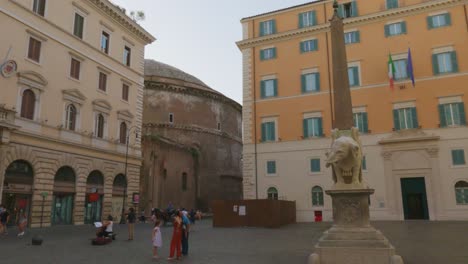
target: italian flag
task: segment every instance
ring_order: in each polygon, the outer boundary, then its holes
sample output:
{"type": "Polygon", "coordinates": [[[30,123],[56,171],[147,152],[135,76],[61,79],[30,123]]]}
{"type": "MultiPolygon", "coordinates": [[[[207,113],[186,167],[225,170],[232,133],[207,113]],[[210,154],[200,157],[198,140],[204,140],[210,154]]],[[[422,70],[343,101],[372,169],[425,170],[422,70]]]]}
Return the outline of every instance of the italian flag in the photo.
{"type": "Polygon", "coordinates": [[[388,67],[388,74],[390,85],[391,90],[393,91],[394,89],[394,80],[396,69],[395,71],[395,66],[390,53],[389,52],[388,67]]]}

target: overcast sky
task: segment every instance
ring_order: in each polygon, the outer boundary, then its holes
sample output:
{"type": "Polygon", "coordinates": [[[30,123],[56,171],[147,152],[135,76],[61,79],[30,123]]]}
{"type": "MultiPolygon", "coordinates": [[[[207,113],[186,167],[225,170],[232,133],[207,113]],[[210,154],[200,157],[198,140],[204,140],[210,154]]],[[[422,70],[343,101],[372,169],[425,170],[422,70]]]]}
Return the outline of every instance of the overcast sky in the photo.
{"type": "Polygon", "coordinates": [[[116,4],[126,9],[127,13],[132,10],[143,10],[146,15],[146,20],[139,23],[158,40],[146,47],[145,58],[154,59],[176,67],[198,78],[212,88],[242,104],[242,64],[241,53],[234,42],[241,40],[242,35],[241,18],[259,14],[311,1],[304,0],[187,0],[110,0],[116,4]]]}

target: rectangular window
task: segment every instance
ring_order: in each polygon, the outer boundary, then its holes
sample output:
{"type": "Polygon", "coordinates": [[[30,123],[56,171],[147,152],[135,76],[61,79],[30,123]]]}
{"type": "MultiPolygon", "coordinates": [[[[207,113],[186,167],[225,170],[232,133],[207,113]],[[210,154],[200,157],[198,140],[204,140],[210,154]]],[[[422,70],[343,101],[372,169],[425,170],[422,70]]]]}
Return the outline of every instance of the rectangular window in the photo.
{"type": "Polygon", "coordinates": [[[174,121],[174,115],[175,114],[171,113],[169,115],[169,123],[171,123],[171,125],[174,121]]]}
{"type": "Polygon", "coordinates": [[[353,116],[355,127],[358,128],[360,133],[368,133],[368,120],[367,113],[365,112],[362,112],[358,113],[354,113],[353,116]]]}
{"type": "Polygon", "coordinates": [[[398,0],[386,0],[386,8],[389,9],[398,8],[398,0]]]}
{"type": "Polygon", "coordinates": [[[441,14],[427,17],[428,30],[429,29],[437,28],[441,27],[450,26],[451,24],[451,17],[449,13],[444,13],[446,14],[441,14]]]}
{"type": "Polygon", "coordinates": [[[317,51],[318,49],[318,40],[316,39],[312,39],[314,40],[308,40],[300,42],[300,49],[301,53],[309,52],[313,51],[317,51]]]}
{"type": "Polygon", "coordinates": [[[447,52],[435,54],[432,55],[433,71],[435,75],[447,73],[451,73],[458,72],[458,65],[457,61],[456,52],[454,51],[450,51],[452,52],[447,52]]]}
{"type": "Polygon", "coordinates": [[[463,103],[450,103],[448,104],[443,104],[439,105],[439,107],[440,127],[458,126],[462,126],[466,125],[466,118],[465,114],[464,105],[463,103]]]}
{"type": "Polygon", "coordinates": [[[129,66],[130,66],[131,58],[131,48],[130,48],[126,46],[124,47],[123,60],[124,65],[129,66]]]}
{"type": "Polygon", "coordinates": [[[110,36],[108,33],[103,31],[101,37],[101,51],[102,51],[107,54],[109,53],[110,36]]]}
{"type": "Polygon", "coordinates": [[[407,59],[402,59],[393,61],[394,62],[395,70],[395,80],[399,80],[408,79],[407,63],[407,59]]]}
{"type": "Polygon", "coordinates": [[[44,16],[45,14],[45,10],[46,0],[34,0],[33,3],[33,12],[41,16],[44,16]]]}
{"type": "Polygon", "coordinates": [[[73,34],[81,39],[83,38],[84,19],[85,18],[77,13],[75,13],[74,27],[73,34]]]}
{"type": "Polygon", "coordinates": [[[267,174],[276,174],[276,161],[267,161],[267,174]]]}
{"type": "Polygon", "coordinates": [[[338,15],[342,18],[347,18],[354,17],[358,16],[357,2],[354,0],[353,1],[346,3],[340,4],[338,8],[338,15]]]}
{"type": "Polygon", "coordinates": [[[81,79],[80,78],[80,70],[81,62],[79,60],[72,58],[71,59],[70,76],[71,77],[77,80],[81,79]]]}
{"type": "Polygon", "coordinates": [[[262,80],[261,83],[261,98],[277,97],[277,79],[270,79],[268,80],[262,80]]]}
{"type": "Polygon", "coordinates": [[[320,163],[320,159],[311,159],[310,162],[310,171],[313,172],[320,172],[321,170],[320,163]]]}
{"type": "Polygon", "coordinates": [[[318,72],[316,73],[301,74],[301,87],[302,93],[315,92],[321,91],[320,90],[320,76],[318,72]]]}
{"type": "Polygon", "coordinates": [[[367,165],[366,156],[362,156],[362,170],[367,170],[367,165]]]}
{"type": "Polygon", "coordinates": [[[99,90],[106,91],[107,81],[107,75],[104,73],[100,72],[99,75],[99,84],[98,86],[99,90]]]}
{"type": "Polygon", "coordinates": [[[345,43],[346,44],[359,43],[360,41],[360,32],[358,31],[351,31],[353,32],[348,32],[344,33],[345,43]]]}
{"type": "Polygon", "coordinates": [[[260,22],[260,36],[270,35],[271,34],[275,34],[276,32],[276,24],[275,20],[270,20],[268,21],[260,22]]]}
{"type": "Polygon", "coordinates": [[[272,141],[276,141],[275,128],[275,122],[273,121],[269,121],[271,122],[263,122],[261,125],[261,132],[262,142],[272,141]]]}
{"type": "Polygon", "coordinates": [[[263,60],[267,60],[271,59],[276,58],[276,48],[272,47],[274,48],[269,48],[260,50],[260,59],[263,60]]]}
{"type": "Polygon", "coordinates": [[[28,58],[34,61],[39,62],[40,60],[41,45],[41,41],[38,40],[32,37],[30,37],[29,42],[28,58]]]}
{"type": "Polygon", "coordinates": [[[359,67],[357,66],[351,66],[353,67],[348,67],[348,74],[350,88],[351,87],[359,86],[360,85],[359,72],[359,67]]]}
{"type": "Polygon", "coordinates": [[[125,84],[123,84],[122,87],[122,98],[124,101],[128,101],[129,95],[129,85],[125,84]]]}
{"type": "Polygon", "coordinates": [[[406,22],[402,21],[404,22],[399,22],[385,25],[384,29],[385,31],[385,36],[387,37],[399,35],[408,33],[407,32],[406,26],[406,22]]]}
{"type": "Polygon", "coordinates": [[[301,28],[313,26],[317,24],[316,19],[316,11],[310,11],[308,12],[300,13],[299,16],[299,28],[301,28]]]}
{"type": "Polygon", "coordinates": [[[393,110],[394,118],[394,122],[395,130],[412,129],[417,128],[419,127],[418,122],[416,108],[414,107],[409,107],[411,108],[407,108],[395,109],[393,110]]]}
{"type": "Polygon", "coordinates": [[[317,117],[313,118],[309,118],[303,119],[303,137],[306,138],[317,137],[321,137],[323,136],[322,119],[321,117],[317,117]]]}
{"type": "Polygon", "coordinates": [[[452,150],[452,164],[455,165],[465,165],[465,159],[464,150],[462,149],[458,149],[456,150],[452,150]]]}

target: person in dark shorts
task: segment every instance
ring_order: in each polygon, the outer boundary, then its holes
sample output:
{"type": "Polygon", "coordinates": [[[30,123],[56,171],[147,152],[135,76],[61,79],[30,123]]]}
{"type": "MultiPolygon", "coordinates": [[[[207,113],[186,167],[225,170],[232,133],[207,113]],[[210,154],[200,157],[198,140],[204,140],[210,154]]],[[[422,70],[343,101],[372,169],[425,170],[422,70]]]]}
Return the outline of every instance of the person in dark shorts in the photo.
{"type": "Polygon", "coordinates": [[[8,235],[7,234],[7,226],[8,220],[9,222],[10,215],[8,211],[3,204],[1,205],[0,206],[0,234],[8,235]]]}
{"type": "Polygon", "coordinates": [[[128,240],[133,240],[134,238],[134,227],[136,219],[136,215],[134,209],[135,208],[130,208],[127,216],[128,230],[128,240]]]}

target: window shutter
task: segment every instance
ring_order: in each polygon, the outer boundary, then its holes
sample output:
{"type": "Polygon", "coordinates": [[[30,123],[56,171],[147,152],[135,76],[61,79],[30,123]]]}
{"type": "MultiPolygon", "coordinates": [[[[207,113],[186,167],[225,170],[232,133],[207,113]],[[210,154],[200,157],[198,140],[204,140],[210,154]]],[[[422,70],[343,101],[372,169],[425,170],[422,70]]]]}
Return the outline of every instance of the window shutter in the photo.
{"type": "Polygon", "coordinates": [[[432,61],[433,71],[434,75],[438,75],[440,73],[439,71],[439,67],[437,59],[438,54],[433,54],[432,57],[432,61]]]}
{"type": "Polygon", "coordinates": [[[303,74],[301,76],[301,89],[302,93],[306,93],[307,92],[306,89],[306,76],[307,75],[303,74]]]}
{"type": "Polygon", "coordinates": [[[261,126],[261,141],[264,142],[266,141],[266,125],[267,125],[266,123],[262,123],[261,126]]]}
{"type": "Polygon", "coordinates": [[[358,67],[354,67],[353,66],[352,71],[354,78],[355,82],[355,86],[359,86],[360,84],[359,76],[358,67]]]}
{"type": "Polygon", "coordinates": [[[317,24],[316,11],[315,10],[311,12],[312,20],[312,25],[316,25],[317,24]]]}
{"type": "Polygon", "coordinates": [[[338,10],[338,14],[340,18],[344,18],[344,8],[343,4],[339,4],[338,10]]]}
{"type": "Polygon", "coordinates": [[[428,16],[427,19],[427,25],[428,29],[433,29],[434,27],[433,22],[433,18],[432,16],[428,16]]]}
{"type": "Polygon", "coordinates": [[[316,51],[317,49],[318,51],[318,39],[314,39],[313,41],[312,39],[312,50],[316,51]]]}
{"type": "Polygon", "coordinates": [[[303,28],[304,26],[303,20],[304,18],[304,13],[302,13],[298,15],[299,22],[298,25],[299,23],[299,28],[303,28]]]}
{"type": "Polygon", "coordinates": [[[407,33],[407,29],[406,22],[404,21],[400,23],[402,24],[401,25],[402,33],[405,34],[407,33]]]}
{"type": "Polygon", "coordinates": [[[318,132],[320,137],[323,137],[323,131],[322,118],[318,118],[318,132]]]}
{"type": "Polygon", "coordinates": [[[444,105],[440,104],[438,106],[439,111],[440,123],[440,127],[446,127],[447,125],[447,123],[445,115],[444,105]]]}
{"type": "Polygon", "coordinates": [[[316,92],[320,91],[320,73],[315,73],[315,91],[318,91],[316,92]]]}
{"type": "Polygon", "coordinates": [[[354,0],[351,3],[351,14],[352,12],[351,16],[354,17],[358,16],[357,2],[354,0]]]}
{"type": "Polygon", "coordinates": [[[311,159],[311,171],[314,172],[320,172],[320,159],[311,159]]]}
{"type": "Polygon", "coordinates": [[[265,35],[264,26],[265,22],[260,22],[260,36],[264,36],[265,35]]]}
{"type": "Polygon", "coordinates": [[[307,138],[309,137],[308,134],[309,134],[308,131],[308,119],[303,119],[303,138],[307,138]]]}
{"type": "Polygon", "coordinates": [[[363,156],[362,159],[362,170],[367,170],[366,157],[367,156],[363,156]]]}
{"type": "Polygon", "coordinates": [[[303,53],[305,52],[305,42],[300,42],[300,52],[303,53]]]}
{"type": "Polygon", "coordinates": [[[266,85],[264,80],[262,80],[261,83],[261,98],[265,98],[266,97],[265,95],[265,91],[266,85]]]}
{"type": "Polygon", "coordinates": [[[417,116],[417,112],[415,107],[411,108],[411,113],[413,121],[413,123],[414,127],[412,128],[418,128],[419,126],[417,116]]]}
{"type": "Polygon", "coordinates": [[[464,104],[462,103],[458,103],[459,112],[460,120],[460,124],[462,125],[466,125],[466,117],[465,113],[464,104]]]}
{"type": "Polygon", "coordinates": [[[447,25],[451,25],[451,18],[450,13],[446,13],[445,15],[444,13],[446,24],[447,25]]]}
{"type": "Polygon", "coordinates": [[[276,58],[277,53],[276,52],[276,47],[275,47],[273,48],[272,49],[272,58],[276,58]]]}
{"type": "Polygon", "coordinates": [[[278,83],[277,79],[275,79],[273,80],[274,88],[274,96],[277,96],[278,94],[278,83]]]}
{"type": "Polygon", "coordinates": [[[264,56],[265,50],[260,50],[260,60],[264,60],[265,58],[265,54],[264,56]]]}
{"type": "Polygon", "coordinates": [[[273,141],[277,140],[276,139],[275,130],[275,122],[269,122],[269,129],[271,137],[272,138],[268,138],[273,141]]]}
{"type": "Polygon", "coordinates": [[[451,58],[452,68],[452,72],[458,72],[458,66],[456,52],[454,51],[453,50],[450,54],[451,58]]]}
{"type": "Polygon", "coordinates": [[[272,26],[272,34],[275,34],[276,32],[276,21],[275,20],[271,20],[272,26]]]}
{"type": "Polygon", "coordinates": [[[323,192],[320,192],[319,195],[319,204],[317,205],[323,206],[324,204],[323,192]]]}
{"type": "Polygon", "coordinates": [[[389,25],[385,25],[384,28],[385,33],[385,37],[389,37],[390,36],[390,32],[389,25]]]}
{"type": "Polygon", "coordinates": [[[361,42],[360,41],[360,31],[355,31],[354,34],[356,44],[357,43],[361,42]]]}
{"type": "Polygon", "coordinates": [[[362,113],[363,123],[363,133],[368,133],[368,116],[367,112],[363,112],[365,113],[362,113]]]}
{"type": "Polygon", "coordinates": [[[272,161],[274,162],[270,162],[271,164],[271,170],[274,175],[276,172],[276,162],[272,161]]]}
{"type": "Polygon", "coordinates": [[[394,121],[394,126],[395,130],[400,130],[400,126],[399,113],[398,109],[394,109],[393,111],[394,121]]]}

